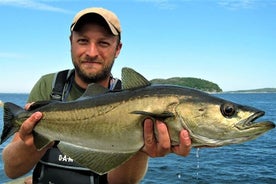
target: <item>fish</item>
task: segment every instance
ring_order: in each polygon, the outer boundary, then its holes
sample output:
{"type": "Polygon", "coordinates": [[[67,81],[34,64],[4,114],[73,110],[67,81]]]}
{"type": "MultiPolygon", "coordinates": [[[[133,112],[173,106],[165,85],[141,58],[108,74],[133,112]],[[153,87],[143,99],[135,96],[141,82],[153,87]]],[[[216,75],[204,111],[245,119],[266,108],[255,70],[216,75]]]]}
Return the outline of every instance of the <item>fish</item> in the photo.
{"type": "MultiPolygon", "coordinates": [[[[216,97],[208,93],[198,90],[182,86],[161,84],[152,84],[141,74],[130,68],[124,67],[122,70],[122,90],[111,91],[97,84],[90,84],[84,94],[77,100],[68,102],[50,101],[42,101],[34,103],[28,111],[15,104],[8,102],[4,103],[4,125],[1,137],[1,144],[18,131],[23,122],[35,112],[40,111],[43,115],[41,119],[33,129],[34,142],[37,149],[40,150],[50,143],[54,141],[58,142],[57,146],[63,154],[65,154],[81,165],[100,175],[105,174],[123,164],[138,152],[144,145],[143,132],[143,123],[146,118],[151,118],[153,121],[158,120],[162,120],[168,128],[170,139],[172,145],[179,145],[179,134],[182,129],[186,129],[189,133],[192,143],[192,147],[216,147],[242,143],[256,138],[270,130],[276,127],[272,121],[255,122],[255,120],[263,116],[265,112],[256,108],[242,105],[216,97]]],[[[156,128],[154,128],[156,139],[158,139],[156,128]]]]}

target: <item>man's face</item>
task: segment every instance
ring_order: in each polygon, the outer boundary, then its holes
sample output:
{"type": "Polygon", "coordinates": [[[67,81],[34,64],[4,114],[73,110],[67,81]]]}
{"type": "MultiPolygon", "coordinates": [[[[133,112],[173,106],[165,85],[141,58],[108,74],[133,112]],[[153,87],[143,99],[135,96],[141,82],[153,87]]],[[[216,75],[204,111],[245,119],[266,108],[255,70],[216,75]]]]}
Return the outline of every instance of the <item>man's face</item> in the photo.
{"type": "Polygon", "coordinates": [[[114,36],[105,28],[97,24],[93,24],[89,23],[82,26],[82,28],[77,32],[73,31],[70,39],[71,41],[71,54],[73,63],[76,70],[76,74],[77,80],[79,79],[83,82],[88,84],[93,82],[94,83],[98,83],[109,79],[110,74],[115,58],[119,55],[121,47],[121,43],[119,43],[118,36],[114,36]]]}

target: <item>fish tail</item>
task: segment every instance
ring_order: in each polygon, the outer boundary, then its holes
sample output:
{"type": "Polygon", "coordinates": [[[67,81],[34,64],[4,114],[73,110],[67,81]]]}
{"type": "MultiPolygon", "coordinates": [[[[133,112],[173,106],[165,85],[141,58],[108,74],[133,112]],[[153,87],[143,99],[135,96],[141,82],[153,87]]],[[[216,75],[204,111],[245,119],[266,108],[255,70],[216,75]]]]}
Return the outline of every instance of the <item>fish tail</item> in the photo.
{"type": "Polygon", "coordinates": [[[2,144],[4,142],[16,132],[18,131],[20,126],[17,125],[15,121],[16,117],[21,113],[26,111],[25,110],[19,106],[15,104],[8,102],[6,103],[4,103],[4,124],[2,133],[1,137],[1,141],[0,144],[2,144]]]}

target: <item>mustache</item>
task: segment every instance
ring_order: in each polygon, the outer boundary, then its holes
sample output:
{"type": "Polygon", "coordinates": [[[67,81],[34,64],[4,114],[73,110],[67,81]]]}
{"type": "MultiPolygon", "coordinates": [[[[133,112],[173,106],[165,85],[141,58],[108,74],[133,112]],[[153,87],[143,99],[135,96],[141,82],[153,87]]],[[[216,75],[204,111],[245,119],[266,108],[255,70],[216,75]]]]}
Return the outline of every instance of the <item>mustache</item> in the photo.
{"type": "Polygon", "coordinates": [[[82,60],[81,58],[81,62],[94,62],[101,63],[98,58],[98,56],[93,57],[89,56],[85,56],[82,60]]]}

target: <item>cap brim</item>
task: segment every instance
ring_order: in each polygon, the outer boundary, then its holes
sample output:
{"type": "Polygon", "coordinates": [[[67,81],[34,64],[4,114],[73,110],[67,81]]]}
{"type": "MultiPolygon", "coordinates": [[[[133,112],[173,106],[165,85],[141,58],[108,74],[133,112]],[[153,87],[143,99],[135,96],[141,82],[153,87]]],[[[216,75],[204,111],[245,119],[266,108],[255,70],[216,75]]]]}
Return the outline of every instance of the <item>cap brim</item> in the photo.
{"type": "MultiPolygon", "coordinates": [[[[90,18],[94,17],[95,19],[93,20],[95,20],[100,17],[103,22],[104,20],[104,22],[108,27],[113,35],[119,35],[119,31],[103,16],[97,13],[93,12],[89,12],[89,13],[84,14],[78,18],[75,22],[73,22],[70,28],[71,31],[75,31],[80,29],[79,28],[84,24],[88,22],[83,20],[89,16],[91,16],[90,18]]],[[[93,22],[92,18],[91,21],[92,22],[93,22]]]]}

